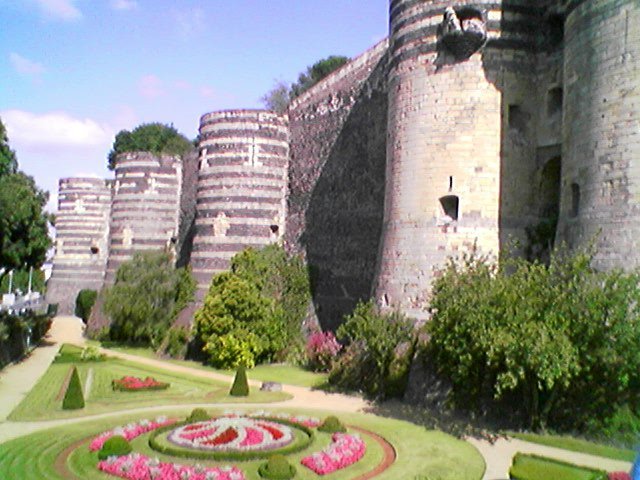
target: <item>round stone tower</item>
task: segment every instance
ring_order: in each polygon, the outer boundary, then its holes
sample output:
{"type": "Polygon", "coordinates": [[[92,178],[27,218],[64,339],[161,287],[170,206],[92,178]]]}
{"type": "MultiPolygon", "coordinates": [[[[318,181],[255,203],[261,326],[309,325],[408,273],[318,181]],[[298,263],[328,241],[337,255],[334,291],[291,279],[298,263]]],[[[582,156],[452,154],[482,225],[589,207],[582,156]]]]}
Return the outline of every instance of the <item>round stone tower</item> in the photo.
{"type": "Polygon", "coordinates": [[[193,273],[198,282],[200,297],[206,292],[213,274],[228,269],[231,257],[248,246],[260,247],[280,240],[284,232],[289,149],[288,142],[288,117],[267,111],[252,110],[233,110],[205,114],[200,119],[200,154],[196,214],[196,231],[191,258],[193,273]]]}
{"type": "Polygon", "coordinates": [[[172,251],[177,240],[180,205],[182,170],[180,157],[164,155],[159,156],[146,152],[136,152],[119,154],[116,161],[110,229],[110,243],[106,277],[106,283],[113,282],[117,269],[121,263],[132,258],[135,252],[147,250],[159,250],[168,248],[172,251]]]}
{"type": "Polygon", "coordinates": [[[531,50],[535,49],[535,39],[517,25],[535,20],[538,13],[525,2],[484,0],[455,2],[436,0],[390,0],[390,32],[389,103],[385,208],[381,251],[377,274],[376,299],[382,307],[397,308],[416,318],[424,318],[426,302],[432,282],[447,258],[476,247],[484,253],[497,254],[500,248],[501,224],[508,217],[517,217],[518,209],[507,202],[510,186],[501,192],[501,186],[510,184],[520,175],[520,197],[526,190],[527,172],[520,168],[529,153],[517,149],[509,139],[509,129],[521,123],[523,142],[527,143],[527,112],[530,94],[521,82],[532,70],[531,50]],[[509,162],[513,178],[505,179],[504,162],[509,162]]]}
{"type": "Polygon", "coordinates": [[[596,266],[600,268],[622,267],[633,268],[640,266],[640,186],[640,170],[637,163],[640,158],[640,3],[636,0],[601,0],[569,3],[565,28],[563,148],[562,189],[558,235],[572,247],[596,241],[596,266]]]}
{"type": "Polygon", "coordinates": [[[108,230],[111,205],[111,192],[110,187],[105,180],[94,178],[64,178],[59,180],[58,199],[58,209],[56,219],[56,248],[52,274],[47,287],[47,303],[58,303],[60,314],[73,314],[77,293],[83,289],[100,290],[103,283],[108,252],[108,230]]]}

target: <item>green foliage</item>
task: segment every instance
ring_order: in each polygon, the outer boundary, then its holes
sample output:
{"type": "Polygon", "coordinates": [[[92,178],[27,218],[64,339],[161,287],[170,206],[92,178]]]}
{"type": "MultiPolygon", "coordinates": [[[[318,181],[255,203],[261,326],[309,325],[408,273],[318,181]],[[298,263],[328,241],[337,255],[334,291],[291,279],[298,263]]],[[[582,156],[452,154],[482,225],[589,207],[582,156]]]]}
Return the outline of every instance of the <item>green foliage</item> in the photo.
{"type": "Polygon", "coordinates": [[[98,453],[98,457],[100,460],[104,460],[112,456],[121,456],[128,455],[133,450],[130,444],[122,435],[114,435],[105,441],[102,447],[98,453]]]}
{"type": "Polygon", "coordinates": [[[116,274],[115,284],[105,292],[104,312],[110,316],[111,322],[109,333],[111,340],[137,343],[158,347],[170,325],[179,311],[179,305],[185,303],[189,293],[193,296],[193,280],[188,280],[190,273],[175,269],[170,256],[165,252],[145,252],[136,254],[132,260],[121,265],[116,274]]]}
{"type": "Polygon", "coordinates": [[[0,268],[6,268],[5,274],[0,274],[0,281],[8,271],[28,267],[38,268],[45,260],[47,251],[51,245],[51,241],[48,235],[48,216],[42,211],[48,199],[47,194],[37,188],[33,179],[22,173],[0,175],[0,268]]]}
{"type": "MultiPolygon", "coordinates": [[[[12,291],[15,292],[18,290],[24,293],[28,292],[29,278],[29,268],[25,269],[13,270],[12,287],[12,291]]],[[[45,292],[45,276],[42,270],[34,268],[32,274],[32,282],[31,286],[32,291],[35,291],[43,293],[45,292]]],[[[4,293],[8,292],[10,280],[9,275],[5,275],[0,283],[0,292],[4,293]]]]}
{"type": "Polygon", "coordinates": [[[80,360],[84,362],[90,362],[103,361],[106,359],[106,355],[101,353],[98,347],[93,346],[89,346],[82,349],[80,356],[80,360]]]}
{"type": "Polygon", "coordinates": [[[245,367],[241,365],[237,369],[232,386],[230,390],[230,396],[243,397],[249,395],[249,386],[245,367]]]}
{"type": "Polygon", "coordinates": [[[572,254],[554,253],[548,265],[518,259],[507,259],[495,265],[474,253],[466,255],[460,263],[452,260],[434,284],[431,306],[432,320],[426,325],[430,340],[426,352],[427,358],[435,362],[439,370],[453,384],[453,399],[456,405],[479,411],[487,401],[506,401],[526,416],[529,426],[536,428],[549,424],[563,428],[582,429],[590,418],[606,418],[621,404],[637,405],[640,386],[640,358],[633,339],[640,338],[640,295],[638,274],[617,271],[602,273],[590,269],[591,255],[586,252],[572,254]]]}
{"type": "Polygon", "coordinates": [[[296,470],[294,466],[288,463],[287,459],[282,455],[272,455],[266,463],[262,464],[259,468],[259,473],[261,477],[271,480],[288,480],[294,477],[296,473],[296,470]]]}
{"type": "Polygon", "coordinates": [[[184,155],[192,149],[193,145],[187,138],[182,135],[171,125],[166,125],[159,123],[149,123],[140,125],[132,131],[122,130],[116,135],[114,143],[111,150],[108,155],[108,166],[112,171],[115,167],[115,161],[118,154],[128,152],[150,152],[155,154],[184,155]]]}
{"type": "Polygon", "coordinates": [[[346,432],[346,428],[340,421],[336,416],[328,416],[318,428],[317,427],[318,431],[329,433],[335,433],[339,432],[342,433],[346,432]]]}
{"type": "Polygon", "coordinates": [[[14,151],[10,148],[5,126],[0,119],[0,176],[9,174],[13,174],[17,172],[17,159],[14,151]]]}
{"type": "Polygon", "coordinates": [[[385,314],[379,312],[371,301],[366,303],[360,302],[353,312],[337,330],[337,337],[349,344],[344,354],[333,366],[329,376],[329,382],[340,387],[350,389],[362,389],[367,395],[385,397],[400,396],[404,393],[415,342],[413,325],[411,321],[396,312],[385,314]]]}
{"type": "Polygon", "coordinates": [[[160,349],[161,352],[173,358],[184,358],[186,353],[190,336],[190,332],[188,328],[181,326],[174,326],[168,330],[162,342],[160,349]]]}
{"type": "Polygon", "coordinates": [[[209,363],[220,368],[234,368],[240,365],[250,366],[282,357],[302,343],[301,327],[310,297],[308,281],[305,266],[299,258],[287,256],[282,247],[273,244],[259,251],[248,249],[238,254],[232,259],[231,272],[225,272],[214,277],[201,309],[195,313],[195,336],[202,344],[209,363]]]}
{"type": "Polygon", "coordinates": [[[97,291],[89,289],[82,289],[78,294],[76,298],[75,307],[75,315],[80,318],[87,324],[92,309],[97,297],[97,291]]]}
{"type": "Polygon", "coordinates": [[[212,417],[204,409],[200,408],[194,409],[184,423],[190,424],[191,423],[196,423],[210,420],[212,417]]]}
{"type": "Polygon", "coordinates": [[[551,479],[558,480],[607,480],[607,474],[605,471],[581,467],[565,462],[540,456],[517,453],[513,459],[512,467],[509,472],[509,478],[516,480],[547,480],[551,479]]]}
{"type": "Polygon", "coordinates": [[[261,99],[266,108],[278,112],[284,112],[288,107],[290,101],[301,95],[330,74],[347,63],[349,58],[342,56],[330,56],[315,63],[304,72],[299,74],[298,80],[290,85],[280,81],[274,87],[274,88],[261,99]]]}
{"type": "Polygon", "coordinates": [[[64,396],[62,406],[63,410],[72,410],[84,408],[85,404],[81,384],[78,373],[77,368],[73,365],[69,384],[64,396]]]}
{"type": "MultiPolygon", "coordinates": [[[[631,447],[636,447],[640,436],[640,415],[632,410],[629,404],[622,404],[610,415],[606,417],[593,417],[587,424],[587,431],[592,435],[603,438],[614,443],[631,447]]],[[[627,458],[626,461],[633,461],[627,458]]]]}

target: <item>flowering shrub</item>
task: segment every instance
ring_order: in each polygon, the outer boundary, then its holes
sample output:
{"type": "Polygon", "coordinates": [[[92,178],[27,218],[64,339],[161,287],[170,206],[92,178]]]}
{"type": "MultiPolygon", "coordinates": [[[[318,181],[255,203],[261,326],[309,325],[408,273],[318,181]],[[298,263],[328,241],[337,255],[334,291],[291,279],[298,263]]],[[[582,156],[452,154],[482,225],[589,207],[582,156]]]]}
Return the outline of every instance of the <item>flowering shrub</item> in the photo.
{"type": "Polygon", "coordinates": [[[236,467],[207,468],[198,465],[194,466],[187,466],[171,463],[167,463],[135,453],[126,456],[118,457],[112,457],[98,463],[98,469],[106,473],[130,480],[147,480],[151,479],[158,480],[245,480],[244,473],[236,467]]]}
{"type": "Polygon", "coordinates": [[[239,452],[269,450],[280,448],[291,443],[294,437],[291,428],[285,425],[258,418],[240,417],[219,417],[211,420],[185,425],[177,428],[170,433],[167,438],[171,442],[182,447],[193,449],[211,451],[239,452]]]}
{"type": "Polygon", "coordinates": [[[340,433],[335,433],[332,437],[332,442],[327,448],[320,452],[315,453],[302,459],[301,463],[308,468],[320,475],[328,474],[340,469],[345,468],[359,461],[364,455],[366,448],[364,441],[357,435],[353,435],[340,433]]]}
{"type": "Polygon", "coordinates": [[[316,371],[328,371],[331,367],[333,360],[340,351],[342,347],[331,331],[324,332],[318,331],[311,334],[307,340],[306,349],[309,367],[316,371]]]}
{"type": "Polygon", "coordinates": [[[144,419],[136,423],[132,423],[125,426],[119,427],[101,434],[92,440],[89,447],[90,451],[96,451],[100,450],[106,441],[110,438],[116,435],[120,435],[129,441],[143,434],[171,424],[176,423],[176,419],[168,419],[165,417],[159,417],[154,421],[144,419]]]}
{"type": "Polygon", "coordinates": [[[143,380],[137,377],[125,376],[120,379],[111,381],[113,390],[126,391],[164,390],[168,388],[171,384],[156,381],[153,377],[148,377],[143,380]]]}

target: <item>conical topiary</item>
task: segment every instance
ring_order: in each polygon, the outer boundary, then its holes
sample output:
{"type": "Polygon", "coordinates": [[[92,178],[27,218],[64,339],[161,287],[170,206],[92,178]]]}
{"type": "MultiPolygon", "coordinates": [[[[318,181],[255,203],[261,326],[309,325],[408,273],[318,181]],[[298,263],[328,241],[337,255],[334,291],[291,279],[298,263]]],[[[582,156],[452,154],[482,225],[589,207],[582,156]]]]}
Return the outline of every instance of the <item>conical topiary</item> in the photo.
{"type": "Polygon", "coordinates": [[[239,366],[236,373],[233,384],[230,391],[230,396],[249,396],[249,388],[248,381],[245,368],[244,366],[239,366]]]}
{"type": "Polygon", "coordinates": [[[62,407],[65,410],[82,409],[85,405],[82,389],[82,387],[76,366],[73,366],[69,383],[63,400],[62,407]]]}

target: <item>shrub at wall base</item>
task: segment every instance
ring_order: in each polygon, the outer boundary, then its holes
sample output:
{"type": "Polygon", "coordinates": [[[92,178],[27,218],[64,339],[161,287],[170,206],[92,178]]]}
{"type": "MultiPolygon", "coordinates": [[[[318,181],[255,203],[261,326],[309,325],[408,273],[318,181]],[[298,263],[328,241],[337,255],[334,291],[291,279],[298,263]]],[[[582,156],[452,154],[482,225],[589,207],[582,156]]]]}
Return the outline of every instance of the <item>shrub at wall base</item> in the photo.
{"type": "Polygon", "coordinates": [[[77,368],[73,365],[69,384],[65,393],[62,405],[63,410],[72,410],[84,408],[85,404],[83,396],[82,388],[78,373],[77,368]]]}

